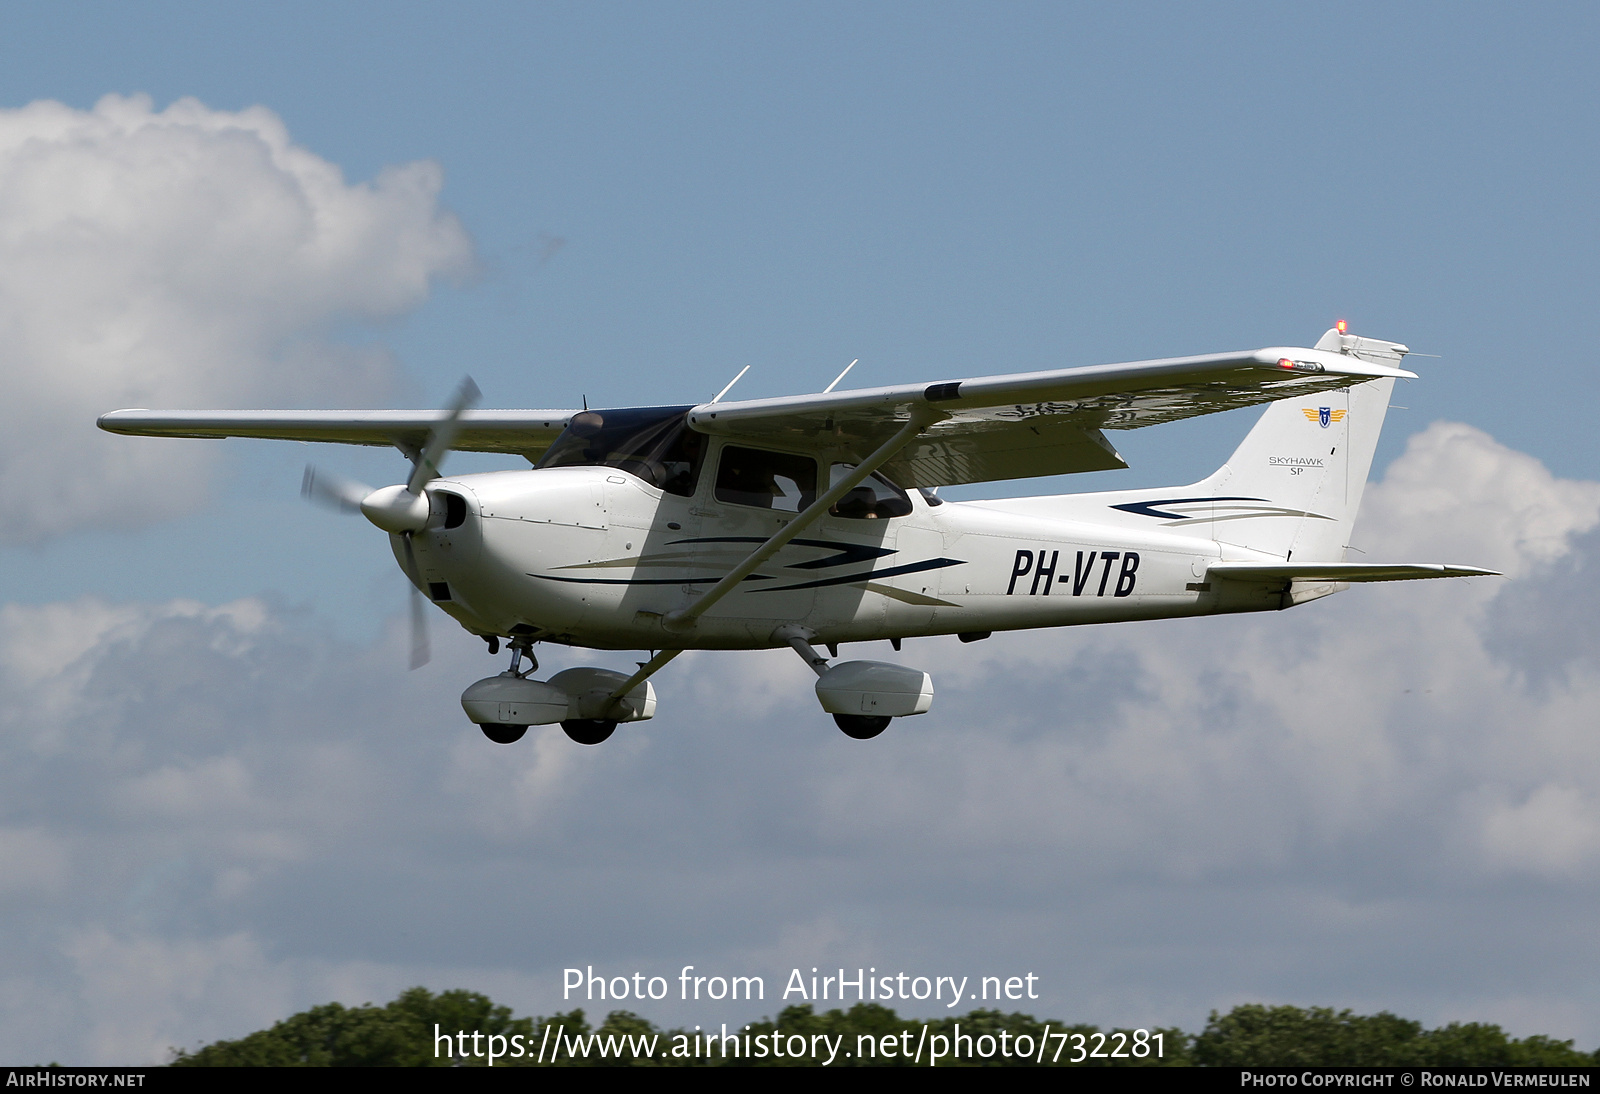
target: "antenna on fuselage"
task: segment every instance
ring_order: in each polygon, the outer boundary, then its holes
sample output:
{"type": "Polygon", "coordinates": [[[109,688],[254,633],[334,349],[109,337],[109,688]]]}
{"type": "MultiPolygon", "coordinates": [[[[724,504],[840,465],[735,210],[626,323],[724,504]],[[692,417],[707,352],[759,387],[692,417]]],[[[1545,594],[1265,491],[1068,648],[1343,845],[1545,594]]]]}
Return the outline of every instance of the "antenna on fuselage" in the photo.
{"type": "Polygon", "coordinates": [[[835,387],[845,376],[859,361],[859,358],[851,362],[821,393],[830,393],[835,387]]]}
{"type": "Polygon", "coordinates": [[[723,396],[739,381],[745,373],[749,371],[751,365],[746,365],[710,402],[714,404],[720,401],[723,396]]]}

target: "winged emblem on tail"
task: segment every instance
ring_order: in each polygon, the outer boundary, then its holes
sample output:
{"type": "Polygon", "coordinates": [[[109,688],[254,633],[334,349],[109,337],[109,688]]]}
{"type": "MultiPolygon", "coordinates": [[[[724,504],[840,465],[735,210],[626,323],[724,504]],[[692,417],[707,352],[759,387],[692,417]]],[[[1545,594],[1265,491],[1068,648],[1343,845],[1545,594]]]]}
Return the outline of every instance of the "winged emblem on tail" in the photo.
{"type": "Polygon", "coordinates": [[[1309,421],[1318,423],[1323,428],[1328,428],[1331,423],[1342,421],[1348,412],[1343,409],[1334,409],[1327,407],[1303,408],[1302,412],[1309,421]]]}

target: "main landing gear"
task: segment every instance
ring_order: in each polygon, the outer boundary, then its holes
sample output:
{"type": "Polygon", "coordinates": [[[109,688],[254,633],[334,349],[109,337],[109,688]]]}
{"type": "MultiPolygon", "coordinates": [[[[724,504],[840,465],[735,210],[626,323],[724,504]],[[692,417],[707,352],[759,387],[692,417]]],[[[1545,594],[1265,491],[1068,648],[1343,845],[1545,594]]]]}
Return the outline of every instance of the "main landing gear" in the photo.
{"type": "Polygon", "coordinates": [[[839,728],[848,736],[857,740],[868,740],[880,735],[889,725],[892,718],[885,716],[834,714],[834,719],[839,728]]]}
{"type": "Polygon", "coordinates": [[[618,724],[616,720],[602,719],[568,719],[560,723],[563,730],[570,739],[579,744],[588,745],[598,745],[610,737],[618,724]]]}
{"type": "MultiPolygon", "coordinates": [[[[529,635],[514,635],[508,643],[512,655],[509,670],[471,684],[462,695],[462,708],[490,741],[507,746],[522,739],[530,726],[558,724],[572,742],[593,747],[611,738],[620,723],[651,719],[656,703],[649,677],[682,652],[671,649],[658,651],[632,675],[595,667],[568,668],[542,682],[529,678],[538,668],[529,635]]],[[[773,640],[791,646],[817,675],[816,694],[822,707],[845,735],[855,740],[871,740],[884,733],[893,719],[925,713],[931,706],[934,688],[928,673],[904,666],[874,661],[831,662],[813,647],[814,632],[796,625],[784,625],[772,633],[773,640]]],[[[824,643],[835,658],[837,647],[824,643]]]]}
{"type": "MultiPolygon", "coordinates": [[[[933,695],[932,679],[925,672],[893,664],[868,661],[849,661],[832,664],[813,647],[814,631],[795,625],[783,625],[773,632],[773,639],[791,646],[817,675],[816,693],[824,711],[832,715],[838,728],[854,740],[870,740],[881,734],[894,718],[924,713],[930,708],[933,695]]],[[[837,657],[837,646],[825,643],[833,656],[837,657]]],[[[895,648],[899,650],[899,640],[893,640],[895,648]]]]}

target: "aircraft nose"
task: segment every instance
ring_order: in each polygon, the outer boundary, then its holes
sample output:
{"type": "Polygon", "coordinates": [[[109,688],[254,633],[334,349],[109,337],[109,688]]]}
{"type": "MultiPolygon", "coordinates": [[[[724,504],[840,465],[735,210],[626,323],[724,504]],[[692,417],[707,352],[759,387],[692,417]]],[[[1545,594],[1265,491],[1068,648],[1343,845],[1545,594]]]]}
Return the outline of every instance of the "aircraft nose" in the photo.
{"type": "Polygon", "coordinates": [[[395,485],[374,490],[360,501],[360,509],[370,522],[382,530],[395,534],[421,531],[429,520],[430,505],[425,491],[413,495],[405,485],[395,485]]]}

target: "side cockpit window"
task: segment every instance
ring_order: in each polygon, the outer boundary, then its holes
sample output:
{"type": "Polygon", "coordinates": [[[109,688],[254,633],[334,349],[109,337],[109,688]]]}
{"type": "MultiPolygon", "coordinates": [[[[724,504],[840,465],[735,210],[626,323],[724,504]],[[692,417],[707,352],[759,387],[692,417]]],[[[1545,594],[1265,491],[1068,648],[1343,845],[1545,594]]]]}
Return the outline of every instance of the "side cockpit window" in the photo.
{"type": "MultiPolygon", "coordinates": [[[[906,492],[879,474],[874,473],[839,500],[830,510],[831,515],[848,519],[885,519],[909,515],[914,508],[906,492]]],[[[830,467],[830,483],[837,483],[855,469],[851,465],[839,463],[830,467]]]]}
{"type": "Polygon", "coordinates": [[[536,464],[537,468],[584,466],[605,466],[624,471],[663,491],[685,497],[693,496],[706,449],[705,437],[691,429],[687,422],[687,407],[584,411],[573,416],[563,433],[536,464]]]}
{"type": "Polygon", "coordinates": [[[813,458],[728,445],[723,448],[716,479],[715,494],[718,501],[787,512],[800,512],[816,499],[817,465],[813,458]]]}

